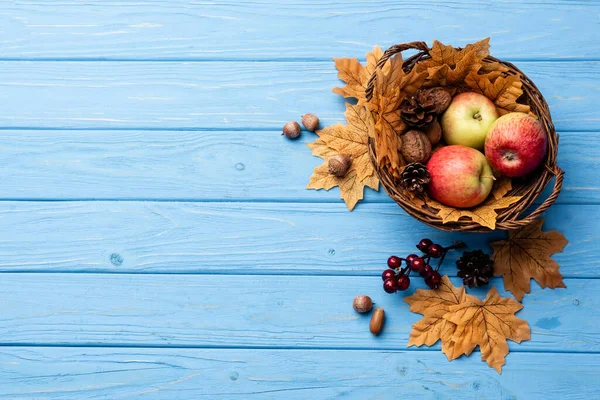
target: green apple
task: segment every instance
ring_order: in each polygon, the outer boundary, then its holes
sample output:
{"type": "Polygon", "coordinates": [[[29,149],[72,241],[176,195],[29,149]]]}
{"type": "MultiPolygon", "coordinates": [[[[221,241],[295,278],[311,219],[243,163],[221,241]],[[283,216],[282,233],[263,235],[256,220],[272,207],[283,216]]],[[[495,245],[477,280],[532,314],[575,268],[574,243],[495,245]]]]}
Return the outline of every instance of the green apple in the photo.
{"type": "Polygon", "coordinates": [[[449,145],[461,145],[474,148],[479,150],[483,150],[487,134],[490,127],[498,117],[498,112],[493,102],[483,95],[473,92],[465,92],[454,97],[449,107],[442,116],[441,122],[444,140],[449,145]]]}

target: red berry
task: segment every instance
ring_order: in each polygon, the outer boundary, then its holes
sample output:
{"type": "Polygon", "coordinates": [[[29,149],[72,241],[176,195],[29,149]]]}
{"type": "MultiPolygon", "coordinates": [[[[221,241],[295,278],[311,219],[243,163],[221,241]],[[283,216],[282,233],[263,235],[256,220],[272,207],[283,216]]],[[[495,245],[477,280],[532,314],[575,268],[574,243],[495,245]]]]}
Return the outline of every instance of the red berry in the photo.
{"type": "Polygon", "coordinates": [[[395,277],[395,271],[390,269],[386,269],[382,274],[382,280],[387,281],[385,280],[391,279],[395,277]]]}
{"type": "Polygon", "coordinates": [[[408,264],[409,266],[413,259],[420,257],[415,254],[411,254],[406,257],[407,266],[408,264]]]}
{"type": "Polygon", "coordinates": [[[434,271],[431,266],[427,264],[428,265],[425,265],[419,273],[421,277],[425,278],[426,279],[430,277],[434,271]]]}
{"type": "Polygon", "coordinates": [[[390,268],[395,269],[400,267],[401,265],[401,260],[399,257],[395,256],[390,256],[388,259],[387,264],[389,267],[390,268]]]}
{"type": "Polygon", "coordinates": [[[438,258],[442,256],[444,252],[444,248],[441,245],[437,244],[432,244],[428,249],[427,254],[433,258],[438,258]]]}
{"type": "Polygon", "coordinates": [[[430,288],[434,289],[438,289],[441,283],[441,278],[440,274],[436,271],[433,271],[431,275],[425,280],[425,282],[430,288]]]}
{"type": "Polygon", "coordinates": [[[410,284],[410,279],[409,277],[405,275],[402,275],[398,278],[397,283],[398,290],[402,291],[407,290],[410,284]]]}
{"type": "Polygon", "coordinates": [[[385,281],[384,281],[383,285],[384,291],[391,294],[396,292],[398,288],[396,279],[389,279],[385,281]]]}
{"type": "Polygon", "coordinates": [[[426,239],[423,239],[418,243],[416,247],[424,253],[427,253],[429,248],[432,244],[432,242],[430,239],[424,238],[426,239]]]}
{"type": "Polygon", "coordinates": [[[411,261],[410,266],[411,270],[420,273],[425,266],[425,261],[420,257],[416,257],[411,261]]]}

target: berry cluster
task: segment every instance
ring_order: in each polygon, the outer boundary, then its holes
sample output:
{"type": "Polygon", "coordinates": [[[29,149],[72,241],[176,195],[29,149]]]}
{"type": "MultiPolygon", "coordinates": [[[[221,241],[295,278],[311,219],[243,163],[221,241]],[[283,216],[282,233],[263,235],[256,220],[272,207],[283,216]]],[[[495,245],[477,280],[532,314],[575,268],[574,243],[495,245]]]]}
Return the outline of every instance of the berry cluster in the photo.
{"type": "Polygon", "coordinates": [[[438,289],[441,282],[441,276],[438,271],[448,251],[454,249],[465,247],[464,242],[455,242],[452,246],[444,247],[439,244],[433,243],[430,239],[424,238],[415,246],[423,253],[422,257],[412,253],[405,258],[394,256],[389,257],[387,262],[389,269],[385,270],[382,275],[384,291],[388,293],[394,293],[399,290],[404,292],[410,285],[410,277],[411,272],[418,274],[425,279],[425,283],[432,289],[438,289]],[[437,266],[434,270],[430,264],[431,259],[440,259],[437,266]],[[406,265],[402,269],[402,263],[406,265]]]}

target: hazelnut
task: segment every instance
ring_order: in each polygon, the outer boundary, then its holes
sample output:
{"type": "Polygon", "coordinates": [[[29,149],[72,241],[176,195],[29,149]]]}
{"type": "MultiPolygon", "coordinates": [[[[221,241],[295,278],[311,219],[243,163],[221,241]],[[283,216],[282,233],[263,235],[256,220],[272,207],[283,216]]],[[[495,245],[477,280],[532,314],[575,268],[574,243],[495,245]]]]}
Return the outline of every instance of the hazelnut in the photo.
{"type": "Polygon", "coordinates": [[[328,161],[328,165],[329,173],[337,177],[343,177],[349,169],[352,159],[347,155],[339,154],[331,157],[328,161]]]}
{"type": "Polygon", "coordinates": [[[302,123],[307,130],[313,132],[314,132],[318,129],[319,125],[319,118],[313,114],[307,113],[302,116],[302,123]]]}
{"type": "Polygon", "coordinates": [[[401,153],[408,164],[409,163],[417,162],[420,163],[425,163],[431,155],[431,143],[425,133],[415,130],[411,130],[402,135],[402,144],[401,153]]]}
{"type": "Polygon", "coordinates": [[[282,134],[286,136],[287,138],[291,139],[295,139],[300,136],[301,131],[301,127],[298,123],[294,121],[290,121],[284,125],[282,134]]]}
{"type": "Polygon", "coordinates": [[[365,295],[359,295],[354,298],[353,305],[354,310],[359,313],[365,313],[369,312],[372,308],[373,307],[373,303],[370,297],[365,295]]]}
{"type": "Polygon", "coordinates": [[[424,127],[424,132],[427,136],[432,145],[435,145],[441,140],[442,136],[442,130],[441,126],[437,120],[434,120],[430,125],[425,128],[424,127]]]}

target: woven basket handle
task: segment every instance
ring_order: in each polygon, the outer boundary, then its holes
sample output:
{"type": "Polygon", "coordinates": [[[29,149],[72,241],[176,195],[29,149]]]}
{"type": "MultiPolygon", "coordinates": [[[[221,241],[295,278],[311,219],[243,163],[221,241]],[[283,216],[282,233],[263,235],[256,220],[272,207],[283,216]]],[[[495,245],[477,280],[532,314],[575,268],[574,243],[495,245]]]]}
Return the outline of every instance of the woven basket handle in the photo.
{"type": "MultiPolygon", "coordinates": [[[[413,49],[419,50],[425,53],[429,53],[430,49],[425,42],[419,41],[394,45],[387,49],[377,63],[376,66],[377,69],[381,69],[388,60],[394,55],[402,52],[406,50],[413,49]]],[[[374,86],[376,78],[375,71],[369,81],[367,87],[365,91],[367,101],[370,101],[373,95],[374,86]]]]}
{"type": "Polygon", "coordinates": [[[500,222],[496,226],[502,229],[509,230],[517,229],[529,225],[551,206],[554,204],[561,190],[564,178],[564,171],[557,166],[552,169],[546,165],[546,169],[556,177],[553,190],[549,197],[534,211],[526,217],[520,220],[500,222]]]}

